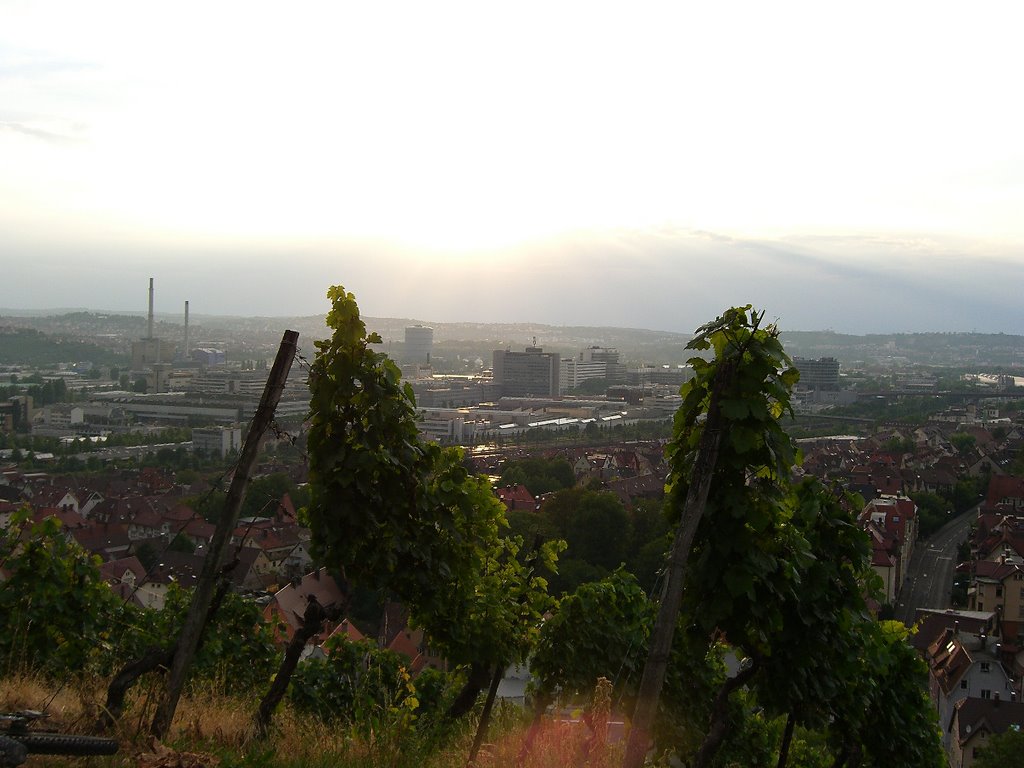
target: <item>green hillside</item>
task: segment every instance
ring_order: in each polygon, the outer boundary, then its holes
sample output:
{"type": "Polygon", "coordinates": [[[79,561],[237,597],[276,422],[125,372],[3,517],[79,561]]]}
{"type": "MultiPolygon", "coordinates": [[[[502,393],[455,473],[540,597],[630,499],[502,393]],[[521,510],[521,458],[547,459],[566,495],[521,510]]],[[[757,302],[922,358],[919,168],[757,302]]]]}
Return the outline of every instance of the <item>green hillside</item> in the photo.
{"type": "Polygon", "coordinates": [[[125,358],[95,344],[75,339],[48,335],[32,329],[0,326],[0,365],[22,365],[43,366],[86,361],[99,365],[122,365],[127,362],[125,358]]]}

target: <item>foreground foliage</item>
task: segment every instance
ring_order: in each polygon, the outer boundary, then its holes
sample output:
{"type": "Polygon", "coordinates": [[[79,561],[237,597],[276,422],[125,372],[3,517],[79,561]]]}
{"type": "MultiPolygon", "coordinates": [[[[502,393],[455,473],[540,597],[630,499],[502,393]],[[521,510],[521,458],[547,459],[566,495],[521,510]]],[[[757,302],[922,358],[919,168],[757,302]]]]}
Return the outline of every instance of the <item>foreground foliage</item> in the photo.
{"type": "MultiPolygon", "coordinates": [[[[656,602],[621,562],[660,559],[632,544],[630,531],[663,532],[648,510],[627,512],[614,497],[588,489],[560,491],[546,521],[555,534],[565,533],[577,553],[596,563],[593,578],[581,582],[558,603],[549,596],[547,576],[564,544],[508,534],[504,509],[485,479],[467,473],[460,451],[421,441],[412,392],[363,326],[352,294],[333,288],[330,339],[319,343],[311,372],[309,521],[315,553],[341,580],[400,598],[436,649],[460,669],[451,678],[430,672],[414,680],[403,660],[374,646],[337,641],[326,658],[301,665],[270,742],[250,746],[248,725],[229,728],[196,714],[195,729],[216,739],[177,732],[181,742],[221,751],[225,765],[448,765],[465,760],[467,722],[446,715],[471,713],[482,686],[511,662],[530,658],[537,679],[535,719],[528,731],[522,712],[499,711],[500,736],[479,763],[508,766],[524,740],[532,746],[526,765],[611,764],[618,752],[600,735],[605,711],[626,712],[641,695],[641,662],[654,643],[656,602]],[[555,701],[583,711],[587,725],[545,727],[545,705],[555,701]],[[320,753],[288,740],[294,737],[320,743],[320,753]],[[561,740],[542,749],[546,732],[561,740]]],[[[866,607],[873,588],[867,541],[850,514],[860,501],[811,480],[793,481],[799,453],[780,425],[796,377],[775,330],[748,308],[733,309],[702,330],[691,346],[714,357],[691,359],[696,375],[684,388],[671,445],[666,512],[683,522],[707,430],[721,432],[705,507],[694,523],[683,574],[686,589],[676,616],[660,706],[650,730],[659,759],[691,766],[880,765],[933,768],[941,763],[937,726],[920,682],[924,668],[898,625],[875,623],[866,607]]],[[[9,577],[0,587],[0,648],[8,675],[30,671],[44,679],[94,679],[112,669],[114,659],[176,634],[188,597],[172,588],[164,613],[140,611],[113,597],[100,578],[96,561],[66,540],[54,518],[33,524],[23,513],[0,539],[0,558],[9,577]]],[[[211,627],[193,673],[192,690],[251,715],[255,692],[265,684],[277,652],[255,606],[231,596],[211,627]]],[[[135,692],[127,714],[144,713],[152,687],[135,692]]]]}

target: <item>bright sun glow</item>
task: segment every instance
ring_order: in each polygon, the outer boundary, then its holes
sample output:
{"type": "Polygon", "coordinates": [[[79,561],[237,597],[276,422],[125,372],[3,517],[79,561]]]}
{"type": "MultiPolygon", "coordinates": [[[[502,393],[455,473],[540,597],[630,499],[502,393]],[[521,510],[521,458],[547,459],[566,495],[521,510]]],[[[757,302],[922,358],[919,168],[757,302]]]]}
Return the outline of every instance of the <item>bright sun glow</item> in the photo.
{"type": "Polygon", "coordinates": [[[676,311],[678,285],[686,287],[692,319],[717,311],[726,292],[781,306],[794,323],[839,325],[841,309],[851,325],[1018,328],[1020,248],[1024,241],[1024,102],[1016,98],[1023,5],[998,1],[977,9],[946,2],[619,3],[567,2],[300,3],[184,1],[164,6],[118,0],[0,1],[0,253],[18,255],[6,278],[33,289],[9,300],[53,304],[55,271],[76,267],[62,301],[78,306],[84,284],[112,297],[111,280],[134,292],[156,266],[174,292],[196,291],[196,284],[236,287],[206,301],[226,312],[228,301],[244,302],[237,281],[249,279],[267,312],[286,299],[299,313],[322,305],[324,285],[343,280],[379,314],[538,316],[676,328],[691,321],[676,311]],[[947,311],[970,294],[975,320],[947,311]],[[864,312],[865,295],[901,311],[864,312]],[[934,314],[904,306],[910,296],[934,314]],[[265,279],[283,268],[289,281],[265,279]]]}
{"type": "Polygon", "coordinates": [[[965,19],[962,8],[883,6],[858,6],[841,15],[818,4],[743,4],[737,8],[645,4],[614,9],[585,4],[518,4],[500,10],[474,3],[385,6],[352,3],[306,4],[295,10],[259,3],[177,4],[162,10],[130,3],[62,4],[62,14],[27,3],[7,3],[0,39],[8,63],[0,81],[5,165],[0,200],[24,219],[68,216],[82,226],[225,237],[371,237],[435,251],[501,248],[566,232],[671,224],[746,233],[839,229],[923,230],[1019,237],[1020,107],[1006,89],[1016,47],[1011,24],[965,19]]]}

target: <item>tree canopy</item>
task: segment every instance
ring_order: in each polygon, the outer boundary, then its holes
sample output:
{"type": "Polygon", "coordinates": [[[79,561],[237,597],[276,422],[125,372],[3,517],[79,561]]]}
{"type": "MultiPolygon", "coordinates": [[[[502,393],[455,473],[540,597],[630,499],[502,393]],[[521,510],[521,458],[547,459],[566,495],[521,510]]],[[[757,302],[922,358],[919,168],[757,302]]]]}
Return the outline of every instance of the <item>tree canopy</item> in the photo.
{"type": "Polygon", "coordinates": [[[566,488],[571,488],[575,483],[575,476],[573,468],[565,458],[557,458],[532,457],[507,461],[502,467],[500,479],[501,485],[524,485],[531,494],[535,496],[566,488]]]}
{"type": "MultiPolygon", "coordinates": [[[[670,563],[682,563],[684,576],[680,623],[710,650],[722,637],[742,663],[739,672],[723,682],[710,711],[702,742],[692,758],[695,766],[710,766],[722,744],[735,736],[735,703],[742,685],[750,687],[766,713],[786,719],[779,764],[783,766],[794,725],[831,733],[838,756],[850,750],[852,738],[860,755],[886,755],[888,765],[932,766],[941,754],[936,725],[915,675],[914,649],[869,618],[864,597],[873,593],[874,579],[868,566],[869,544],[850,513],[857,502],[810,479],[794,484],[793,471],[800,459],[795,443],[782,428],[781,417],[789,411],[790,392],[799,375],[783,349],[775,325],[762,326],[762,315],[746,307],[731,309],[699,331],[690,347],[714,356],[690,358],[696,375],[682,387],[683,402],[675,418],[675,434],[667,449],[671,469],[666,505],[680,523],[670,563]],[[900,728],[862,727],[868,707],[900,713],[900,728]],[[911,680],[904,685],[890,677],[897,667],[911,680]],[[888,699],[883,704],[872,697],[883,689],[888,699]]],[[[631,739],[629,760],[637,759],[631,739]]]]}
{"type": "Polygon", "coordinates": [[[424,628],[430,638],[454,663],[504,664],[521,657],[547,607],[545,569],[552,568],[561,544],[548,541],[527,554],[521,538],[501,535],[507,527],[504,505],[496,498],[486,478],[468,473],[459,448],[443,448],[420,438],[412,388],[401,382],[399,368],[385,355],[372,349],[381,339],[367,332],[353,296],[337,285],[328,292],[333,306],[326,319],[333,336],[316,344],[317,350],[310,372],[311,405],[309,434],[310,497],[307,512],[314,556],[330,568],[363,585],[394,595],[409,607],[414,621],[424,628]]]}
{"type": "Polygon", "coordinates": [[[1018,729],[1011,729],[1004,732],[991,736],[973,764],[974,768],[1024,768],[1024,732],[1018,729]]]}

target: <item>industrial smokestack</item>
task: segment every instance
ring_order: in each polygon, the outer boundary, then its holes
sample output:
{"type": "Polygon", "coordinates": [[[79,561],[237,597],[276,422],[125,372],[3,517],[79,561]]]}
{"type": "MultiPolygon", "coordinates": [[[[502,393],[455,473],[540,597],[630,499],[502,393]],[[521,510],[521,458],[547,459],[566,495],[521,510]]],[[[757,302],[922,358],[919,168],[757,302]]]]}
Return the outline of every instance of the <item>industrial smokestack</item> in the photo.
{"type": "Polygon", "coordinates": [[[189,360],[189,301],[186,299],[184,307],[184,359],[189,360]]]}
{"type": "Polygon", "coordinates": [[[149,281],[149,294],[148,317],[148,329],[147,338],[152,340],[153,336],[154,310],[154,279],[151,277],[149,281]]]}

